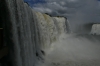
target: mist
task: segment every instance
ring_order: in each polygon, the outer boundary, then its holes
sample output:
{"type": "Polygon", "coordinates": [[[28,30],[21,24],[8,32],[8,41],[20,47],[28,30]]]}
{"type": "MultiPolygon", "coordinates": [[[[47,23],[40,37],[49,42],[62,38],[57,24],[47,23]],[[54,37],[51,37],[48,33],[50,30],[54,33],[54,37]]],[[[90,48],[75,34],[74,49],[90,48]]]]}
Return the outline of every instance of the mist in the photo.
{"type": "Polygon", "coordinates": [[[52,44],[50,49],[48,50],[46,50],[46,54],[47,54],[45,58],[45,62],[39,65],[36,66],[57,66],[55,65],[60,66],[67,66],[65,65],[72,66],[76,66],[78,65],[83,66],[81,65],[86,66],[98,66],[100,65],[99,60],[100,62],[100,40],[99,40],[100,38],[96,36],[86,35],[69,34],[65,35],[61,35],[59,39],[59,40],[52,44]]]}
{"type": "Polygon", "coordinates": [[[62,16],[66,17],[69,21],[70,27],[71,25],[70,29],[74,32],[78,30],[79,31],[81,30],[77,28],[80,28],[85,27],[83,26],[89,23],[93,24],[96,23],[100,23],[100,2],[97,0],[61,0],[63,1],[59,0],[44,0],[47,2],[45,3],[33,4],[36,6],[32,8],[35,9],[33,10],[39,11],[43,13],[47,13],[53,16],[62,16]]]}
{"type": "MultiPolygon", "coordinates": [[[[76,6],[75,9],[76,9],[74,13],[72,13],[67,16],[69,21],[69,23],[71,26],[71,30],[73,31],[80,30],[78,28],[84,27],[87,23],[88,24],[100,23],[100,14],[99,16],[100,12],[99,2],[96,0],[83,0],[85,1],[80,0],[80,3],[78,4],[81,4],[80,7],[77,8],[76,6]]],[[[76,3],[76,5],[77,5],[77,4],[76,3]]]]}

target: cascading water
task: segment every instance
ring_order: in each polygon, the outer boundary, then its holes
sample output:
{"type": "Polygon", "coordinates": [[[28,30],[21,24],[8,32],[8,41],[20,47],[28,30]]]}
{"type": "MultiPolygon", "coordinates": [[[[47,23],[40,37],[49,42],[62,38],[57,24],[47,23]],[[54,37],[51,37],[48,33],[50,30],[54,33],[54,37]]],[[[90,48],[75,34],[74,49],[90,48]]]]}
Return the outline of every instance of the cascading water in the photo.
{"type": "MultiPolygon", "coordinates": [[[[100,25],[98,24],[93,24],[95,25],[88,24],[86,28],[85,26],[85,30],[87,27],[88,31],[86,30],[88,32],[81,33],[79,32],[75,33],[71,31],[69,31],[70,29],[66,29],[68,30],[67,33],[62,31],[62,32],[59,37],[59,39],[55,42],[52,43],[49,49],[45,49],[46,55],[44,58],[44,60],[45,58],[44,63],[39,62],[36,66],[100,66],[100,50],[99,52],[100,48],[100,34],[99,36],[100,32],[99,34],[100,30],[99,29],[100,25]],[[95,34],[95,35],[92,34],[96,33],[95,34]],[[91,25],[91,30],[90,28],[91,25]]],[[[67,25],[68,25],[69,22],[67,22],[67,25]]],[[[63,28],[64,28],[64,26],[60,27],[63,28]]],[[[69,28],[69,26],[66,26],[67,27],[69,28]]]]}
{"type": "Polygon", "coordinates": [[[76,34],[72,33],[74,34],[64,34],[59,37],[59,40],[53,43],[52,44],[50,49],[46,51],[45,61],[44,63],[40,63],[36,66],[100,66],[100,36],[87,34],[76,34]]]}
{"type": "MultiPolygon", "coordinates": [[[[63,17],[52,17],[46,14],[44,14],[35,11],[31,8],[25,3],[24,4],[23,0],[11,0],[13,1],[7,0],[0,0],[0,21],[2,21],[4,30],[4,38],[5,44],[9,49],[9,53],[7,56],[6,60],[8,60],[8,61],[1,63],[0,61],[0,64],[6,63],[6,66],[100,66],[100,51],[99,53],[100,47],[100,39],[99,32],[100,34],[99,28],[99,24],[97,25],[91,25],[88,27],[85,28],[89,28],[87,31],[88,32],[83,31],[82,31],[83,27],[82,27],[81,31],[83,32],[78,32],[75,33],[70,30],[71,26],[69,25],[69,21],[67,20],[63,17]],[[91,34],[88,33],[90,29],[91,26],[92,27],[91,34]],[[97,33],[97,35],[91,35],[92,33],[95,34],[97,33]]],[[[2,64],[1,66],[3,66],[2,64]]]]}

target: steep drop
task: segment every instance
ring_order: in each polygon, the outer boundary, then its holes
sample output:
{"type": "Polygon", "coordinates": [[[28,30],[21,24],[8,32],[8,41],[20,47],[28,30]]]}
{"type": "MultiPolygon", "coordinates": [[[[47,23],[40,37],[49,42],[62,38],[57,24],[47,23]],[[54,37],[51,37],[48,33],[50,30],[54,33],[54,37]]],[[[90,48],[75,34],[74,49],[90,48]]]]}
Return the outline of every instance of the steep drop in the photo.
{"type": "MultiPolygon", "coordinates": [[[[72,27],[68,25],[69,22],[63,17],[52,17],[46,14],[44,14],[35,11],[31,8],[25,3],[24,4],[23,0],[0,0],[0,21],[2,21],[2,27],[4,30],[4,39],[5,43],[4,44],[8,47],[9,51],[9,52],[6,59],[3,59],[4,61],[2,62],[0,62],[1,66],[3,66],[4,63],[5,65],[6,66],[33,66],[37,65],[41,66],[41,65],[45,66],[62,66],[66,65],[73,66],[95,66],[99,66],[100,56],[99,52],[100,48],[99,42],[100,36],[95,36],[88,34],[66,34],[68,30],[69,31],[70,31],[69,27],[72,27]],[[7,62],[5,62],[5,60],[7,60],[7,62]],[[11,63],[10,64],[10,65],[7,64],[11,63]],[[40,65],[38,64],[42,64],[40,65]],[[43,62],[45,63],[42,63],[43,62]]],[[[92,30],[93,33],[99,32],[98,29],[97,27],[95,32],[95,29],[92,30]]],[[[94,26],[93,29],[95,26],[94,24],[94,26]]],[[[91,29],[90,27],[89,30],[91,29]]]]}

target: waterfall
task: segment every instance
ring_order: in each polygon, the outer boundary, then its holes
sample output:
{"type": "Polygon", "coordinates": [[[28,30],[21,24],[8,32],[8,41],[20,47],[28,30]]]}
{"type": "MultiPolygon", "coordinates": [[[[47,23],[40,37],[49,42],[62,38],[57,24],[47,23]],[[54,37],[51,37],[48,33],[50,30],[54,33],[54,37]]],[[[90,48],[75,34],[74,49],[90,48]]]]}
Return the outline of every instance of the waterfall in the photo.
{"type": "Polygon", "coordinates": [[[0,1],[0,3],[3,3],[1,4],[0,5],[1,6],[5,7],[4,8],[0,7],[0,14],[1,14],[0,16],[2,20],[1,20],[4,26],[3,25],[5,36],[4,40],[5,40],[7,45],[9,48],[9,53],[8,55],[10,59],[8,59],[12,65],[13,66],[34,66],[39,60],[43,61],[43,57],[45,48],[49,48],[51,44],[57,40],[59,35],[62,33],[66,33],[66,24],[65,26],[66,19],[63,17],[59,18],[61,17],[52,17],[46,14],[43,14],[39,12],[34,11],[31,7],[26,4],[28,3],[24,3],[23,0],[11,0],[13,1],[7,0],[2,0],[4,1],[0,1]],[[52,20],[55,19],[56,21],[52,20]]]}
{"type": "MultiPolygon", "coordinates": [[[[99,28],[99,24],[87,24],[77,29],[79,29],[82,31],[76,30],[77,31],[72,33],[71,27],[72,27],[67,19],[63,17],[53,17],[49,15],[42,13],[34,11],[30,6],[23,2],[23,0],[4,0],[0,1],[0,21],[2,21],[2,26],[4,30],[4,40],[5,45],[9,48],[9,52],[6,60],[8,60],[7,62],[3,62],[8,66],[7,64],[10,64],[10,66],[67,66],[83,66],[81,65],[88,66],[100,66],[99,62],[100,60],[100,54],[99,49],[100,51],[100,44],[99,46],[100,40],[100,36],[96,36],[100,33],[99,28]],[[96,33],[97,35],[90,35],[93,34],[96,33]]],[[[0,64],[2,64],[1,62],[0,64]]]]}
{"type": "Polygon", "coordinates": [[[90,33],[93,34],[100,35],[100,24],[93,24],[92,28],[90,33]]]}

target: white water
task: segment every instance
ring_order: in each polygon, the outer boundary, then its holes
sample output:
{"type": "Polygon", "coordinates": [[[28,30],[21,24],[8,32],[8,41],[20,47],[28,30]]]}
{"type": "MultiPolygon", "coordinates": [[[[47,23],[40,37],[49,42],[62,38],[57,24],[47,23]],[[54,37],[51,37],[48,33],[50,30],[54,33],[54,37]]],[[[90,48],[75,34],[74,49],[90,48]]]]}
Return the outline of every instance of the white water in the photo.
{"type": "Polygon", "coordinates": [[[97,36],[87,35],[78,35],[72,34],[68,34],[66,35],[62,35],[59,40],[59,41],[56,42],[52,44],[50,49],[45,52],[47,53],[45,57],[45,62],[43,63],[38,64],[37,66],[100,66],[100,43],[98,39],[100,39],[100,38],[96,37],[97,36]]]}
{"type": "MultiPolygon", "coordinates": [[[[46,48],[50,47],[50,49],[46,50],[46,56],[43,58],[45,59],[44,63],[39,63],[38,66],[100,66],[99,59],[100,61],[100,51],[99,53],[100,48],[99,41],[100,41],[98,37],[100,36],[81,35],[77,35],[73,34],[62,35],[59,40],[58,39],[59,36],[63,33],[68,33],[68,32],[71,27],[69,24],[69,21],[67,20],[63,17],[51,17],[48,15],[36,12],[21,0],[13,0],[11,1],[7,0],[3,0],[5,1],[0,1],[1,4],[2,2],[1,6],[4,6],[4,8],[0,7],[2,11],[0,11],[1,15],[0,17],[2,18],[1,21],[3,21],[5,29],[5,40],[7,44],[8,46],[9,44],[9,52],[11,56],[10,58],[13,65],[14,66],[33,66],[41,59],[42,59],[43,52],[40,52],[46,48]],[[58,41],[56,41],[57,39],[58,41]],[[6,11],[8,12],[5,12],[6,11]],[[2,17],[3,16],[5,17],[2,17]]],[[[91,33],[95,33],[99,34],[100,33],[99,28],[99,26],[95,25],[91,28],[94,28],[91,33]]],[[[83,31],[82,28],[80,28],[82,31],[81,33],[87,31],[83,31]]],[[[80,20],[77,21],[80,22],[80,20]]],[[[79,33],[79,30],[78,31],[79,33]]]]}
{"type": "Polygon", "coordinates": [[[100,24],[94,24],[92,27],[91,34],[93,34],[100,35],[100,24]]]}

